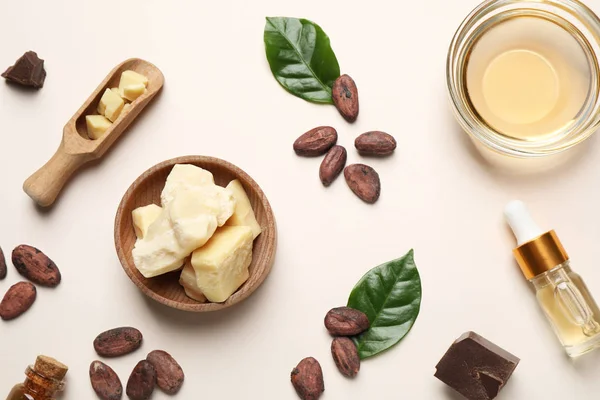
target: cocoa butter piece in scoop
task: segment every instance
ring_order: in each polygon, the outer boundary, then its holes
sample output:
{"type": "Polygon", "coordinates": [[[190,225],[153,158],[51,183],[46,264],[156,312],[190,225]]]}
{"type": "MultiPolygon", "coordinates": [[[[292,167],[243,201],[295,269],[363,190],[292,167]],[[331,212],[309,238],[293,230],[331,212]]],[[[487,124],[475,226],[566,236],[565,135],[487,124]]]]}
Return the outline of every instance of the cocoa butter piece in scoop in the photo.
{"type": "Polygon", "coordinates": [[[491,400],[495,398],[507,382],[520,361],[517,357],[506,351],[474,332],[466,332],[454,342],[436,366],[435,376],[440,380],[469,400],[491,400]]]}
{"type": "Polygon", "coordinates": [[[1,76],[4,77],[7,81],[16,83],[21,85],[33,87],[39,89],[43,87],[46,76],[46,72],[44,68],[44,60],[40,59],[34,51],[28,51],[16,61],[14,65],[8,68],[1,76]]]}

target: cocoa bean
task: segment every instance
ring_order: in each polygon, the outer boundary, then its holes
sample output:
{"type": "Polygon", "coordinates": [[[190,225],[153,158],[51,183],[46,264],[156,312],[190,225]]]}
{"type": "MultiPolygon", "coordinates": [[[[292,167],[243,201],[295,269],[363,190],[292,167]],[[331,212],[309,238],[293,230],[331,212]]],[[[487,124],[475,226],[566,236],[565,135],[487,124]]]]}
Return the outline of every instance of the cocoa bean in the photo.
{"type": "Polygon", "coordinates": [[[368,318],[363,312],[349,307],[338,307],[330,310],[326,315],[324,321],[325,326],[331,335],[336,336],[355,336],[367,330],[370,325],[368,318]]]}
{"type": "Polygon", "coordinates": [[[319,172],[319,176],[321,181],[324,186],[329,186],[337,177],[341,172],[346,164],[347,156],[346,150],[343,146],[335,145],[328,151],[321,164],[319,172]]]}
{"type": "Polygon", "coordinates": [[[340,113],[347,121],[352,123],[357,119],[359,111],[359,103],[357,87],[353,79],[347,75],[342,75],[336,79],[333,85],[332,92],[332,98],[336,107],[340,113]]]}
{"type": "Polygon", "coordinates": [[[143,338],[142,333],[137,329],[130,327],[120,327],[103,332],[96,337],[93,344],[94,348],[98,355],[105,357],[116,357],[131,353],[136,350],[141,346],[143,338]]]}
{"type": "Polygon", "coordinates": [[[122,384],[118,376],[112,368],[100,361],[93,361],[90,366],[89,373],[91,384],[93,389],[99,398],[103,400],[120,400],[122,397],[123,389],[122,384]]]}
{"type": "Polygon", "coordinates": [[[7,268],[4,254],[1,248],[0,249],[0,280],[4,279],[6,277],[7,273],[7,268]]]}
{"type": "Polygon", "coordinates": [[[361,134],[355,139],[355,146],[361,155],[374,156],[386,156],[392,154],[396,148],[397,144],[393,136],[381,131],[372,131],[361,134]]]}
{"type": "Polygon", "coordinates": [[[59,269],[53,261],[41,251],[34,247],[26,245],[19,245],[12,251],[12,261],[18,272],[23,276],[34,283],[42,286],[55,287],[61,282],[61,275],[59,269]]]}
{"type": "Polygon", "coordinates": [[[339,371],[346,377],[352,378],[356,376],[360,368],[360,359],[356,345],[350,338],[344,337],[338,337],[333,339],[331,347],[331,352],[335,363],[339,371]]]}
{"type": "Polygon", "coordinates": [[[4,320],[10,320],[18,317],[28,310],[32,305],[36,299],[37,293],[35,286],[29,282],[18,282],[9,288],[0,303],[0,317],[4,320]]]}
{"type": "Polygon", "coordinates": [[[293,148],[297,155],[310,157],[324,155],[337,141],[338,136],[337,132],[333,127],[325,126],[321,126],[310,130],[299,137],[294,143],[293,148]]]}
{"type": "Polygon", "coordinates": [[[297,393],[302,400],[317,400],[325,390],[322,370],[318,361],[312,357],[308,357],[300,361],[300,363],[291,371],[291,381],[297,393]]]}
{"type": "Polygon", "coordinates": [[[150,398],[154,390],[156,383],[156,371],[152,364],[145,360],[141,360],[134,368],[128,380],[126,388],[126,393],[129,398],[133,400],[146,400],[150,398]]]}
{"type": "Polygon", "coordinates": [[[372,167],[362,164],[353,164],[346,167],[344,171],[344,175],[347,183],[351,190],[362,200],[371,204],[375,203],[379,198],[381,189],[381,185],[378,173],[372,167]]]}
{"type": "Polygon", "coordinates": [[[184,373],[181,367],[173,357],[165,351],[160,350],[156,350],[149,353],[146,359],[149,362],[153,365],[156,371],[157,379],[157,386],[167,394],[176,394],[180,389],[183,384],[184,378],[184,373]]]}

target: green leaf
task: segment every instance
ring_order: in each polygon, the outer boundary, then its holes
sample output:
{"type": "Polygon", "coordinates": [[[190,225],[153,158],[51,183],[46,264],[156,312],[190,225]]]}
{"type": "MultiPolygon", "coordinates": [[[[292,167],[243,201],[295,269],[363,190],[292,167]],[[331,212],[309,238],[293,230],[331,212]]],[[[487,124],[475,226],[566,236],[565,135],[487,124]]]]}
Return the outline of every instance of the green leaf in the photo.
{"type": "Polygon", "coordinates": [[[366,314],[371,324],[369,330],[354,338],[361,360],[383,352],[398,343],[411,329],[419,313],[422,292],[419,274],[414,261],[414,253],[411,249],[406,255],[401,258],[383,264],[374,268],[364,275],[351,292],[347,306],[361,311],[366,314]]]}
{"type": "Polygon", "coordinates": [[[281,17],[267,17],[264,33],[264,38],[266,54],[272,73],[282,86],[291,93],[310,102],[332,104],[332,87],[334,82],[340,75],[340,68],[336,57],[331,47],[329,38],[317,24],[305,19],[281,17]]]}

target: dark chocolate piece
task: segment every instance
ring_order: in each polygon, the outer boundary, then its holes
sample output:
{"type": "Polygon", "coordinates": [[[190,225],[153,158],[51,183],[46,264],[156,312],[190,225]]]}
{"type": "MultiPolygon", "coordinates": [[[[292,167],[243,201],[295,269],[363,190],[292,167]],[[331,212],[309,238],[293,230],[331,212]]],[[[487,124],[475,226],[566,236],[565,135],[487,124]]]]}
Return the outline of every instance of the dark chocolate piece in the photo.
{"type": "Polygon", "coordinates": [[[28,51],[16,61],[14,65],[8,68],[1,76],[5,78],[8,81],[17,83],[23,85],[33,87],[37,89],[42,88],[45,80],[46,74],[44,67],[44,60],[40,59],[34,51],[28,51]]]}
{"type": "Polygon", "coordinates": [[[466,332],[453,343],[437,365],[435,376],[469,400],[490,400],[495,398],[506,383],[520,361],[518,358],[497,346],[474,332],[466,332]]]}

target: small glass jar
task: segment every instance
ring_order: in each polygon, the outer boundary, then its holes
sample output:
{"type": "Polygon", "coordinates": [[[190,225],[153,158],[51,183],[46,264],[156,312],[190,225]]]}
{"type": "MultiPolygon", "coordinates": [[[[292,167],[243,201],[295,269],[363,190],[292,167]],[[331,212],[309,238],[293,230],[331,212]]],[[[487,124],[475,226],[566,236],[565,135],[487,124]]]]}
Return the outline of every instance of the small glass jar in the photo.
{"type": "MultiPolygon", "coordinates": [[[[479,148],[483,147],[497,154],[521,158],[528,158],[559,154],[590,137],[600,124],[600,20],[588,7],[576,0],[487,0],[470,13],[458,29],[452,41],[447,58],[447,85],[453,109],[458,122],[479,148]],[[582,101],[572,113],[567,123],[549,130],[547,135],[525,138],[512,135],[488,122],[475,105],[467,83],[467,72],[474,47],[493,29],[503,23],[521,17],[529,17],[548,22],[557,26],[576,43],[585,69],[585,88],[579,88],[582,93],[582,101]]],[[[557,103],[555,109],[561,109],[561,104],[557,103]]],[[[566,59],[570,58],[568,54],[563,54],[566,59]]],[[[496,45],[503,46],[499,41],[496,45]]],[[[557,46],[558,51],[564,51],[557,46]]]]}
{"type": "Polygon", "coordinates": [[[543,232],[531,217],[524,203],[518,200],[509,202],[504,210],[505,217],[517,240],[518,246],[513,250],[513,254],[524,276],[535,288],[537,300],[544,313],[565,350],[570,357],[576,357],[600,347],[600,310],[582,278],[571,270],[569,257],[559,238],[554,230],[543,232]]]}
{"type": "Polygon", "coordinates": [[[52,358],[44,356],[38,356],[35,365],[27,367],[25,371],[25,381],[14,386],[6,400],[54,400],[58,394],[64,390],[65,384],[64,380],[68,367],[52,358]]]}
{"type": "Polygon", "coordinates": [[[569,259],[562,264],[551,270],[538,275],[530,279],[536,291],[537,300],[551,324],[555,333],[569,356],[576,357],[586,353],[600,346],[600,311],[597,305],[581,277],[570,269],[569,259]]]}

